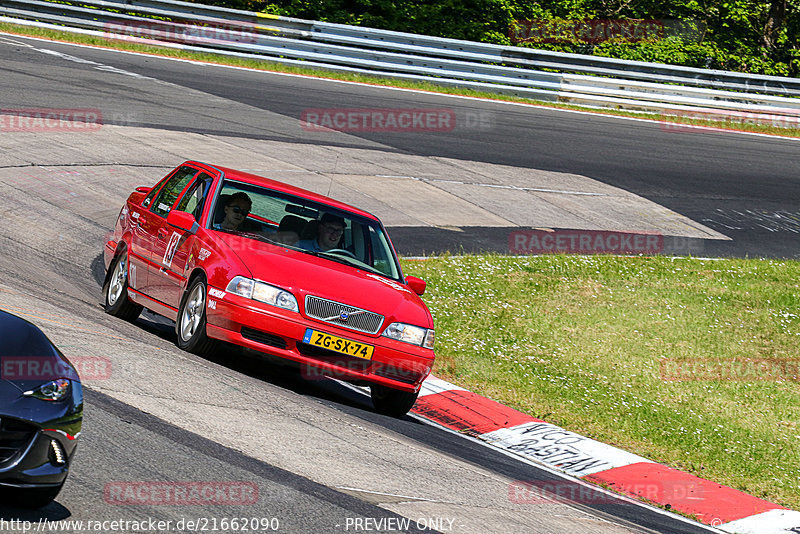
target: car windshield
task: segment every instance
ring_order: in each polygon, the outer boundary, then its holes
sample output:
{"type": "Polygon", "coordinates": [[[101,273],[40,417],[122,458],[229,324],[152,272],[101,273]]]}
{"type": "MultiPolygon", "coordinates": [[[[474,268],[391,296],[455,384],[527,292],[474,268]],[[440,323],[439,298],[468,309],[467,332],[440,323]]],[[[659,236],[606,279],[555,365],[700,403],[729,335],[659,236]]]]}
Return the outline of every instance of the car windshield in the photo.
{"type": "Polygon", "coordinates": [[[229,180],[225,180],[214,206],[214,214],[208,225],[215,230],[236,233],[245,237],[275,244],[386,276],[400,281],[400,270],[387,236],[381,225],[375,220],[309,200],[255,185],[229,180]]]}

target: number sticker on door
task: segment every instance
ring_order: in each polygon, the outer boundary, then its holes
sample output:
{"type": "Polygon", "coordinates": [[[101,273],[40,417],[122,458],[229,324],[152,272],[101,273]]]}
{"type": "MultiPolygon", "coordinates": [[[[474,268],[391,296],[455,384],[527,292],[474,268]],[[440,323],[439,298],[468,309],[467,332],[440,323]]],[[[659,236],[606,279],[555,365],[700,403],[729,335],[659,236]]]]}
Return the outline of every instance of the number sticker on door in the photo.
{"type": "Polygon", "coordinates": [[[181,237],[180,233],[177,232],[173,232],[172,236],[171,236],[166,248],[165,254],[163,258],[163,264],[168,267],[170,267],[181,237]]]}

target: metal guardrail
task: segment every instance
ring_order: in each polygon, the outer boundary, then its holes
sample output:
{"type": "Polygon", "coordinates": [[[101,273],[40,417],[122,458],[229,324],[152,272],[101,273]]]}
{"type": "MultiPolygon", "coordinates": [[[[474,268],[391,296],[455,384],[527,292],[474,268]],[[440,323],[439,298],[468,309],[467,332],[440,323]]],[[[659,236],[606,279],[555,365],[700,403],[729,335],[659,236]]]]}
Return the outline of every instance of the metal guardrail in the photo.
{"type": "Polygon", "coordinates": [[[60,29],[154,44],[154,39],[188,50],[211,50],[228,55],[268,58],[272,61],[430,82],[543,100],[652,111],[719,110],[749,113],[765,113],[793,117],[800,116],[800,99],[788,97],[800,95],[800,79],[717,71],[479,43],[283,17],[171,0],[130,0],[124,3],[101,0],[76,0],[70,4],[39,0],[0,0],[0,16],[24,20],[29,24],[58,25],[60,29]]]}

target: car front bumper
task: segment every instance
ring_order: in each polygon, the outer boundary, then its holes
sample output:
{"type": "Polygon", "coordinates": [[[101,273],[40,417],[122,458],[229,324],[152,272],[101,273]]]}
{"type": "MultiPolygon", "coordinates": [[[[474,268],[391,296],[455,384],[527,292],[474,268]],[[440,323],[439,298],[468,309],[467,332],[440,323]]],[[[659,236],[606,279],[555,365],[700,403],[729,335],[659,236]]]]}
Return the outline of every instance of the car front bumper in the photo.
{"type": "Polygon", "coordinates": [[[226,294],[222,297],[208,296],[207,311],[207,334],[211,337],[299,363],[304,376],[309,379],[332,377],[348,381],[376,383],[395,389],[411,392],[417,392],[425,378],[430,374],[434,359],[434,351],[381,336],[369,335],[335,326],[324,322],[311,320],[298,313],[260,303],[218,290],[211,293],[226,294]],[[321,348],[302,342],[308,328],[321,332],[374,347],[371,359],[367,360],[321,348]]]}
{"type": "Polygon", "coordinates": [[[10,427],[9,423],[13,423],[14,431],[0,430],[0,448],[3,452],[4,461],[0,462],[0,486],[22,488],[54,486],[61,485],[67,476],[76,448],[77,438],[57,429],[40,429],[27,422],[3,417],[5,428],[10,427]],[[58,447],[63,462],[59,462],[59,454],[55,454],[54,447],[58,447]]]}

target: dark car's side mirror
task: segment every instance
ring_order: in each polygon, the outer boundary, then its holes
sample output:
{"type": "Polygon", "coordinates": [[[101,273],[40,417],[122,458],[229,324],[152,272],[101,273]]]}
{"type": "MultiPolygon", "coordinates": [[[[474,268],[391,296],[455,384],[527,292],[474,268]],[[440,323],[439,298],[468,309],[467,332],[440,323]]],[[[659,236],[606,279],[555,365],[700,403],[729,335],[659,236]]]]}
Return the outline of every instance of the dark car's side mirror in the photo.
{"type": "Polygon", "coordinates": [[[192,214],[178,210],[171,210],[167,216],[167,223],[170,225],[193,234],[199,229],[199,225],[192,214]]]}
{"type": "Polygon", "coordinates": [[[410,276],[406,276],[406,282],[410,289],[415,293],[420,296],[424,294],[426,287],[426,282],[418,277],[410,276]]]}

